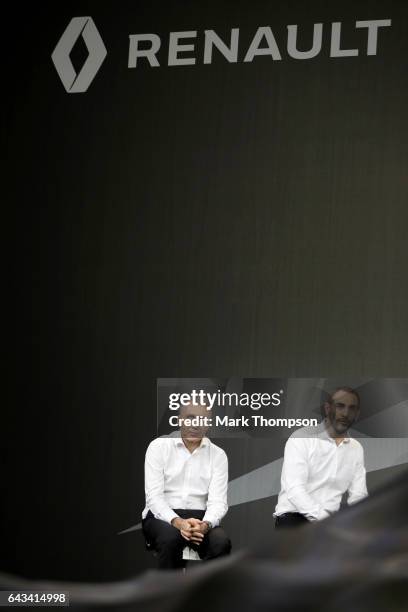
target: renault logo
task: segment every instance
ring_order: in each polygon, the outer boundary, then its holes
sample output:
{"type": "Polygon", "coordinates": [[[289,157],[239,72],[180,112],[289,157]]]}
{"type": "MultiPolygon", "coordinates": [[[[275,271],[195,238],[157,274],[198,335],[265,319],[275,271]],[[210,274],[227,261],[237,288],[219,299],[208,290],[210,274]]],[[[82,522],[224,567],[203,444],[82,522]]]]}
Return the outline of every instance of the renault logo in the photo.
{"type": "Polygon", "coordinates": [[[103,62],[107,54],[107,50],[99,33],[91,17],[73,17],[56,46],[51,56],[56,69],[65,88],[68,93],[76,93],[85,92],[95,77],[103,62]],[[76,42],[81,36],[88,50],[88,56],[79,73],[77,73],[70,59],[70,54],[76,42]]]}

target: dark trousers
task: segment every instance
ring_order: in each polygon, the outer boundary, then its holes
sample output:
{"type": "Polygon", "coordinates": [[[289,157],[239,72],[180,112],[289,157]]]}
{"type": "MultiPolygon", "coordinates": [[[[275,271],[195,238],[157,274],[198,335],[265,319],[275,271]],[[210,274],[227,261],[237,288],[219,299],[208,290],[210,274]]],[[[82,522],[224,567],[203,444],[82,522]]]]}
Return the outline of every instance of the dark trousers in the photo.
{"type": "MultiPolygon", "coordinates": [[[[173,569],[183,567],[182,553],[184,548],[188,546],[196,550],[202,560],[211,560],[229,554],[231,550],[231,543],[224,530],[220,527],[214,527],[205,535],[203,541],[199,544],[190,543],[183,538],[179,530],[170,524],[164,521],[155,518],[150,511],[142,522],[142,528],[146,540],[158,554],[159,569],[173,569]]],[[[177,509],[173,510],[183,519],[190,518],[195,518],[202,520],[205,513],[203,510],[192,510],[177,509]]]]}
{"type": "Polygon", "coordinates": [[[286,513],[279,516],[275,517],[275,528],[279,529],[282,528],[289,528],[299,526],[309,522],[307,518],[303,514],[297,513],[286,513]]]}

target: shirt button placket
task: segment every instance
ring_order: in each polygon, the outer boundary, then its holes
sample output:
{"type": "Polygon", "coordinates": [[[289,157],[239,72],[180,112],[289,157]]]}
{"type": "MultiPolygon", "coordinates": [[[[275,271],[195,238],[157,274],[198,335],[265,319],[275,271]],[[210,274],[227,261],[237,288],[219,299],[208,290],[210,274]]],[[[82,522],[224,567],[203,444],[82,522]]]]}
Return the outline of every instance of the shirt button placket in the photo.
{"type": "Polygon", "coordinates": [[[188,502],[187,502],[189,487],[189,483],[190,461],[190,457],[189,457],[186,462],[186,466],[184,476],[183,486],[182,497],[182,506],[184,507],[188,507],[188,502]]]}

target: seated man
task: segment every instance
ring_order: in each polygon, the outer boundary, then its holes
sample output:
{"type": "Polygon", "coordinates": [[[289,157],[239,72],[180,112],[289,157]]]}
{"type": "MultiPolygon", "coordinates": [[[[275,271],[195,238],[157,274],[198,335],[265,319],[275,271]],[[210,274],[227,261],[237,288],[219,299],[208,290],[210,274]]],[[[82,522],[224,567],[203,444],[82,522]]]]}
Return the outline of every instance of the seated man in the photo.
{"type": "Polygon", "coordinates": [[[323,405],[325,418],[318,428],[304,428],[297,431],[288,439],[285,448],[281,480],[281,487],[275,512],[275,524],[277,528],[294,526],[311,521],[324,519],[339,509],[343,493],[348,492],[348,505],[367,497],[366,477],[363,448],[358,441],[347,436],[348,430],[359,416],[360,402],[358,393],[350,388],[344,387],[336,390],[323,405]]]}
{"type": "Polygon", "coordinates": [[[147,450],[145,460],[145,480],[146,506],[142,515],[142,524],[145,538],[158,553],[159,568],[166,569],[182,567],[182,555],[185,545],[195,549],[203,560],[213,559],[230,553],[231,543],[224,531],[219,525],[227,510],[228,464],[226,453],[204,436],[208,429],[206,425],[193,426],[190,420],[196,417],[211,419],[211,413],[206,406],[189,404],[181,407],[179,416],[180,430],[171,435],[158,438],[152,441],[147,450]]]}

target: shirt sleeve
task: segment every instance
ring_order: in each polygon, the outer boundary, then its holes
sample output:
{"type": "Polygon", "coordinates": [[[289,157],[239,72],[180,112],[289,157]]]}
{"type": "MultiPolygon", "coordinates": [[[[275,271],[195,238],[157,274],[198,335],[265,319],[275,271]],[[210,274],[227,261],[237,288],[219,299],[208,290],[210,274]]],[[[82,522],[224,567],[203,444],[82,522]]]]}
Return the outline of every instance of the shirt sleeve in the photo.
{"type": "Polygon", "coordinates": [[[209,521],[213,527],[218,526],[228,510],[227,498],[228,484],[228,460],[224,451],[223,451],[217,455],[214,461],[212,473],[208,491],[207,506],[203,521],[209,521]]]}
{"type": "Polygon", "coordinates": [[[288,499],[295,507],[298,512],[306,516],[307,519],[311,521],[324,519],[330,515],[307,491],[306,487],[309,471],[307,447],[303,438],[289,438],[285,446],[283,467],[282,468],[282,485],[286,492],[288,499]]]}
{"type": "Polygon", "coordinates": [[[155,518],[171,523],[172,520],[178,516],[167,503],[164,496],[164,462],[162,448],[154,441],[149,446],[146,452],[145,461],[145,484],[146,504],[155,518]]]}
{"type": "Polygon", "coordinates": [[[366,483],[366,472],[364,462],[364,452],[363,448],[359,443],[359,452],[357,461],[352,480],[350,485],[348,489],[348,494],[347,503],[350,505],[355,503],[363,499],[368,495],[366,483]]]}

